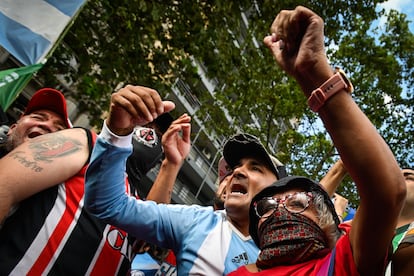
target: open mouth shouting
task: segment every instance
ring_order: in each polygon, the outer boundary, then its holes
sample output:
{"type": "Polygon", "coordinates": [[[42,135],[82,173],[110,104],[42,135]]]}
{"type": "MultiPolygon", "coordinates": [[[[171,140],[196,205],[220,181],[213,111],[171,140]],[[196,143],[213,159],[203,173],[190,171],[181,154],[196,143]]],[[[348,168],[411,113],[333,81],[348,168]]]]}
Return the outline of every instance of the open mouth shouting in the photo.
{"type": "Polygon", "coordinates": [[[41,131],[32,131],[27,135],[29,139],[34,138],[36,138],[34,137],[40,136],[49,132],[41,131]]]}
{"type": "Polygon", "coordinates": [[[247,187],[244,187],[246,186],[239,183],[235,183],[231,185],[231,190],[230,195],[233,196],[240,196],[247,195],[248,191],[247,192],[247,187]]]}

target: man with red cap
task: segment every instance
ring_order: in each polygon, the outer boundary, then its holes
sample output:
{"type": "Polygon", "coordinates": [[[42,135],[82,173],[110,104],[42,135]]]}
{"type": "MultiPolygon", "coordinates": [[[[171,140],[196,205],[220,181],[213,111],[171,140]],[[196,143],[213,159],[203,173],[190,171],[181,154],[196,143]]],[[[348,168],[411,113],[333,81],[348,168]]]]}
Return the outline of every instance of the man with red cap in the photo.
{"type": "MultiPolygon", "coordinates": [[[[61,92],[48,88],[37,91],[31,99],[23,115],[8,131],[9,149],[7,154],[0,159],[0,174],[3,178],[0,182],[0,257],[0,272],[5,275],[128,275],[130,268],[130,260],[132,256],[132,240],[124,231],[100,221],[86,212],[83,206],[84,198],[84,175],[94,142],[95,134],[84,128],[72,128],[68,118],[65,98],[61,92]]],[[[180,139],[175,139],[175,134],[182,131],[181,122],[187,122],[190,118],[184,117],[173,122],[171,128],[167,130],[163,144],[167,161],[165,167],[170,167],[170,152],[178,147],[180,139]]],[[[183,154],[190,149],[189,143],[184,142],[183,154]]]]}
{"type": "Polygon", "coordinates": [[[10,127],[7,133],[7,139],[2,146],[0,156],[1,157],[25,141],[40,135],[72,127],[68,116],[66,102],[64,95],[60,91],[50,88],[44,88],[35,92],[28,104],[24,112],[18,121],[12,125],[10,127]]]}
{"type": "MultiPolygon", "coordinates": [[[[88,130],[80,128],[73,129],[74,133],[70,138],[59,134],[59,140],[52,141],[49,137],[52,133],[57,134],[72,127],[68,117],[66,101],[64,96],[60,91],[49,88],[43,88],[34,93],[21,117],[9,129],[4,149],[6,154],[0,160],[0,173],[3,178],[0,184],[0,256],[8,256],[0,259],[0,271],[8,275],[47,274],[60,274],[83,275],[103,272],[105,267],[108,271],[126,272],[129,268],[129,261],[121,253],[126,255],[127,246],[122,253],[121,249],[115,250],[106,239],[111,231],[117,243],[121,237],[125,237],[124,233],[111,226],[101,223],[86,213],[83,208],[84,174],[94,135],[88,130]]],[[[120,244],[128,244],[127,241],[120,244]]]]}

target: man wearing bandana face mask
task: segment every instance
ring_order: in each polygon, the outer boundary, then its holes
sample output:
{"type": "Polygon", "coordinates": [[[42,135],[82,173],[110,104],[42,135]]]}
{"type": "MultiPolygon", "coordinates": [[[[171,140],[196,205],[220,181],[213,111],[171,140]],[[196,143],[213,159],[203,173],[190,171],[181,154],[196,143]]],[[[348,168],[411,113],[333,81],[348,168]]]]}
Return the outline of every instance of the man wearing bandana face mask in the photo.
{"type": "Polygon", "coordinates": [[[326,275],[331,261],[334,266],[332,258],[339,256],[342,264],[350,264],[342,267],[342,275],[355,275],[356,269],[352,256],[351,248],[343,233],[349,232],[349,225],[339,225],[340,221],[336,214],[334,206],[329,196],[321,185],[305,177],[293,176],[288,176],[261,191],[252,201],[250,208],[250,235],[261,250],[256,264],[249,265],[248,271],[244,268],[237,270],[235,275],[250,275],[250,271],[261,271],[261,275],[284,275],[297,273],[301,275],[326,275]],[[336,255],[330,254],[331,250],[336,245],[336,255]]]}
{"type": "Polygon", "coordinates": [[[312,11],[300,6],[293,10],[283,10],[278,14],[271,27],[271,35],[265,37],[264,43],[271,51],[276,61],[281,68],[297,80],[312,110],[317,112],[330,135],[350,176],[354,180],[360,199],[359,205],[352,222],[352,226],[340,224],[333,205],[329,197],[319,184],[307,178],[294,176],[284,178],[263,189],[252,199],[249,211],[250,222],[249,231],[253,239],[261,250],[256,263],[242,267],[228,275],[348,275],[383,275],[388,261],[388,253],[406,193],[406,187],[399,167],[392,152],[369,120],[361,111],[351,97],[352,85],[342,73],[334,73],[328,62],[324,48],[323,20],[312,11]]]}
{"type": "MultiPolygon", "coordinates": [[[[319,221],[311,215],[307,217],[307,208],[316,209],[313,203],[318,196],[325,194],[319,193],[304,193],[304,189],[299,189],[295,191],[288,190],[288,192],[278,193],[277,186],[285,182],[281,182],[262,191],[255,199],[253,206],[256,216],[250,217],[252,237],[259,245],[262,250],[256,263],[259,267],[270,268],[276,265],[293,264],[311,259],[313,255],[322,256],[326,254],[329,247],[329,240],[319,225],[319,221]],[[281,208],[277,208],[269,202],[277,203],[287,207],[281,208]],[[263,194],[269,194],[269,197],[263,198],[263,194]],[[266,214],[261,214],[264,210],[266,214]]],[[[312,187],[314,183],[304,179],[304,188],[312,187]]],[[[332,217],[329,221],[334,221],[336,226],[340,221],[333,219],[335,213],[331,213],[332,217]]],[[[335,241],[341,232],[337,231],[334,235],[335,241]]],[[[292,186],[293,181],[286,183],[286,187],[292,186]]],[[[328,203],[329,198],[325,197],[328,203]]],[[[327,209],[334,210],[332,207],[327,209]]],[[[290,177],[285,180],[289,181],[290,177]]],[[[318,217],[317,213],[314,217],[318,217]]]]}

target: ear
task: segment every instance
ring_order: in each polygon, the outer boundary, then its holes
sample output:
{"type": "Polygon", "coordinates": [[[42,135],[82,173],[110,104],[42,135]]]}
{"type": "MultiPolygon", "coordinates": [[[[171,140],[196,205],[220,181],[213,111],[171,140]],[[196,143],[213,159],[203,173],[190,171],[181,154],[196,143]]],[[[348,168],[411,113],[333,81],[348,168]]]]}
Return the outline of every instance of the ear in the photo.
{"type": "Polygon", "coordinates": [[[12,133],[17,126],[17,123],[12,124],[9,128],[9,130],[7,134],[9,137],[10,133],[11,135],[12,133]]]}

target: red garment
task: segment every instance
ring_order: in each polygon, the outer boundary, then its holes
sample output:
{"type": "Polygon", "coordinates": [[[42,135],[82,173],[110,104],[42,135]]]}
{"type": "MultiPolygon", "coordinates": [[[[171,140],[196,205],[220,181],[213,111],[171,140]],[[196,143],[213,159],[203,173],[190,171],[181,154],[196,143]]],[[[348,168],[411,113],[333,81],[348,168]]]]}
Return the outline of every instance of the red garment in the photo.
{"type": "MultiPolygon", "coordinates": [[[[321,258],[308,261],[303,263],[287,266],[280,266],[273,268],[264,270],[260,272],[249,272],[244,266],[228,274],[228,276],[261,275],[295,276],[325,276],[323,275],[317,275],[324,263],[328,261],[331,256],[331,252],[329,254],[321,258]]],[[[336,245],[336,250],[334,272],[334,276],[346,276],[359,275],[356,268],[353,257],[349,237],[350,224],[341,224],[339,229],[345,230],[345,234],[339,239],[336,245]]]]}
{"type": "Polygon", "coordinates": [[[173,250],[169,250],[169,253],[164,261],[169,263],[170,264],[174,266],[176,266],[176,257],[174,253],[171,251],[173,250]]]}
{"type": "MultiPolygon", "coordinates": [[[[15,275],[127,275],[130,265],[128,258],[131,254],[131,247],[125,232],[106,224],[92,216],[83,209],[84,195],[84,176],[86,169],[86,165],[80,172],[63,183],[56,185],[36,194],[21,202],[15,213],[8,217],[0,231],[0,275],[7,275],[11,273],[15,275]]],[[[95,141],[95,135],[91,141],[95,141]]]]}

